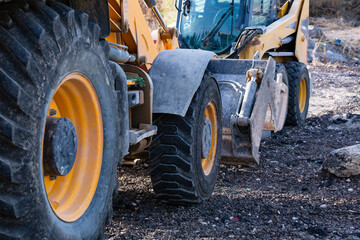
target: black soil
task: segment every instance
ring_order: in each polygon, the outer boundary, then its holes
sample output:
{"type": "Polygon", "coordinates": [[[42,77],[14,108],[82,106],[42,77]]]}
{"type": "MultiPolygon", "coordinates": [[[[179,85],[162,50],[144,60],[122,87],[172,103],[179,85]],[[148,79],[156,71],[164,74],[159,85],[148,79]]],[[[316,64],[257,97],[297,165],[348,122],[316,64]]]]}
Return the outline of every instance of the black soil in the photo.
{"type": "MultiPolygon", "coordinates": [[[[123,166],[118,169],[118,177],[120,184],[118,197],[114,204],[114,214],[112,222],[107,226],[106,237],[110,239],[275,239],[360,239],[360,197],[359,193],[360,177],[339,178],[319,170],[327,154],[335,149],[360,143],[360,127],[349,126],[348,122],[360,114],[360,70],[358,66],[311,66],[310,70],[314,84],[314,94],[323,95],[323,100],[333,99],[334,95],[345,94],[336,104],[317,114],[310,114],[303,127],[286,127],[261,143],[261,164],[255,168],[222,165],[213,195],[208,201],[189,207],[166,205],[155,199],[149,175],[148,163],[143,161],[133,167],[123,166]],[[333,117],[340,114],[341,118],[333,117]],[[336,89],[332,93],[329,89],[336,89]]],[[[323,106],[313,102],[309,112],[323,106]]]]}

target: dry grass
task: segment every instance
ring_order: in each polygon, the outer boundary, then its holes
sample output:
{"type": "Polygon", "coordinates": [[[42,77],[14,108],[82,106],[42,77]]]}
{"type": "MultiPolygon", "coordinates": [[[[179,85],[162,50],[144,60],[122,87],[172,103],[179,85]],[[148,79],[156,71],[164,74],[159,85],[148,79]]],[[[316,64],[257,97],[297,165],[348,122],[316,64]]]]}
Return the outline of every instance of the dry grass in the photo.
{"type": "Polygon", "coordinates": [[[312,0],[314,1],[310,1],[310,15],[314,17],[316,16],[321,17],[327,16],[332,17],[343,17],[347,20],[353,21],[355,25],[359,25],[360,23],[360,1],[358,0],[312,0]]]}

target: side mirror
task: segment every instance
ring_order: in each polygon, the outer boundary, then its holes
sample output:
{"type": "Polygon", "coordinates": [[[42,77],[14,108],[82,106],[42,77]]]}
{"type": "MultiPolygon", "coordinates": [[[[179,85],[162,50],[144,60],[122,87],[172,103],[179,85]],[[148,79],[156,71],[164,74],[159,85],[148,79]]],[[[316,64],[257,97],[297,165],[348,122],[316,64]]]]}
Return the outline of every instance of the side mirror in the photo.
{"type": "Polygon", "coordinates": [[[178,12],[181,12],[182,10],[182,0],[178,1],[180,0],[175,0],[174,3],[175,7],[178,12]]]}
{"type": "Polygon", "coordinates": [[[184,16],[188,16],[190,12],[191,6],[191,1],[189,0],[185,0],[184,4],[183,5],[184,10],[183,13],[184,16]]]}
{"type": "Polygon", "coordinates": [[[152,8],[156,6],[156,0],[144,0],[144,1],[148,8],[152,8]]]}

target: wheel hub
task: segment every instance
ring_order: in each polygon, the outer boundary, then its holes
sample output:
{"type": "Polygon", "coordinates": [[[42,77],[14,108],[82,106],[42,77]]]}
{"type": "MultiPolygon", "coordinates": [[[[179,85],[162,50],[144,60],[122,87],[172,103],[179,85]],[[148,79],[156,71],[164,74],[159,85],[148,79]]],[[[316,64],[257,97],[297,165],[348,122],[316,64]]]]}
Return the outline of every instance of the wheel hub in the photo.
{"type": "Polygon", "coordinates": [[[76,157],[77,149],[77,137],[75,128],[71,120],[67,118],[61,117],[47,117],[46,120],[44,140],[44,176],[66,176],[72,169],[74,165],[76,157]]]}
{"type": "MultiPolygon", "coordinates": [[[[78,220],[86,212],[90,205],[96,192],[101,173],[103,156],[104,137],[102,116],[100,103],[95,89],[91,81],[86,77],[80,73],[74,72],[64,77],[59,83],[50,101],[47,113],[48,116],[60,118],[66,118],[74,125],[75,131],[70,131],[58,126],[60,132],[67,132],[66,137],[57,143],[64,142],[57,150],[62,154],[72,156],[68,157],[61,156],[61,159],[72,159],[63,173],[69,172],[66,176],[49,175],[49,169],[54,170],[53,168],[45,167],[56,163],[55,174],[59,174],[62,166],[67,164],[61,164],[56,160],[45,160],[45,158],[53,159],[54,154],[43,154],[43,165],[44,185],[49,203],[53,211],[59,219],[65,222],[72,222],[78,220]],[[71,146],[72,143],[76,143],[76,148],[71,146]],[[69,150],[61,151],[59,150],[67,148],[69,150]],[[73,140],[75,135],[77,140],[73,140]]],[[[47,151],[58,144],[53,144],[48,140],[49,136],[44,137],[47,132],[46,125],[52,126],[49,120],[44,125],[43,152],[47,151]]]]}
{"type": "Polygon", "coordinates": [[[207,158],[211,150],[212,138],[212,124],[210,119],[206,117],[204,117],[203,123],[202,142],[202,150],[201,155],[202,153],[202,158],[207,158]]]}

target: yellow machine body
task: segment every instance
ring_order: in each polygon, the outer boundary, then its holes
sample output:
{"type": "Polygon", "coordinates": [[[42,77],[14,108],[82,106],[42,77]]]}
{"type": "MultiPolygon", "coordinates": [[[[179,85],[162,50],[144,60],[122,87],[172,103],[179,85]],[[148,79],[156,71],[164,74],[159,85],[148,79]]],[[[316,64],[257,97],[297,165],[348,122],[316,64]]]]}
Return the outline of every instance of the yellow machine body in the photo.
{"type": "MultiPolygon", "coordinates": [[[[157,39],[153,39],[140,5],[138,1],[120,0],[109,0],[109,6],[111,29],[110,36],[106,39],[110,42],[128,46],[130,54],[134,54],[137,59],[136,63],[147,71],[156,57],[161,51],[166,50],[175,49],[179,47],[178,42],[178,30],[175,28],[170,28],[167,32],[162,29],[158,29],[157,39]]],[[[266,59],[268,50],[277,51],[282,45],[282,40],[288,36],[295,35],[295,49],[293,49],[293,56],[274,56],[275,61],[279,62],[292,61],[307,62],[308,29],[307,29],[309,18],[309,0],[295,0],[290,4],[287,0],[278,10],[278,15],[279,19],[267,26],[264,34],[261,34],[254,38],[249,45],[239,53],[239,59],[252,59],[256,52],[260,52],[260,59],[266,59]]],[[[226,57],[226,54],[221,56],[226,57]]]]}
{"type": "Polygon", "coordinates": [[[260,54],[260,58],[266,58],[266,53],[271,50],[277,51],[282,45],[282,40],[285,38],[294,34],[296,35],[296,40],[295,49],[293,49],[293,56],[275,56],[274,58],[277,62],[296,61],[307,63],[308,30],[309,12],[309,0],[294,0],[290,8],[289,7],[289,0],[279,9],[278,14],[279,19],[266,27],[265,33],[257,37],[242,51],[238,54],[240,59],[252,59],[255,53],[259,51],[260,54]]]}
{"type": "Polygon", "coordinates": [[[177,40],[177,32],[175,28],[170,28],[167,33],[163,29],[159,29],[157,38],[153,39],[152,35],[140,5],[137,0],[109,0],[109,6],[111,29],[110,35],[107,39],[109,42],[126,45],[129,49],[129,53],[135,55],[137,59],[136,63],[147,71],[151,66],[151,64],[159,53],[164,50],[174,49],[179,47],[177,40]]]}

